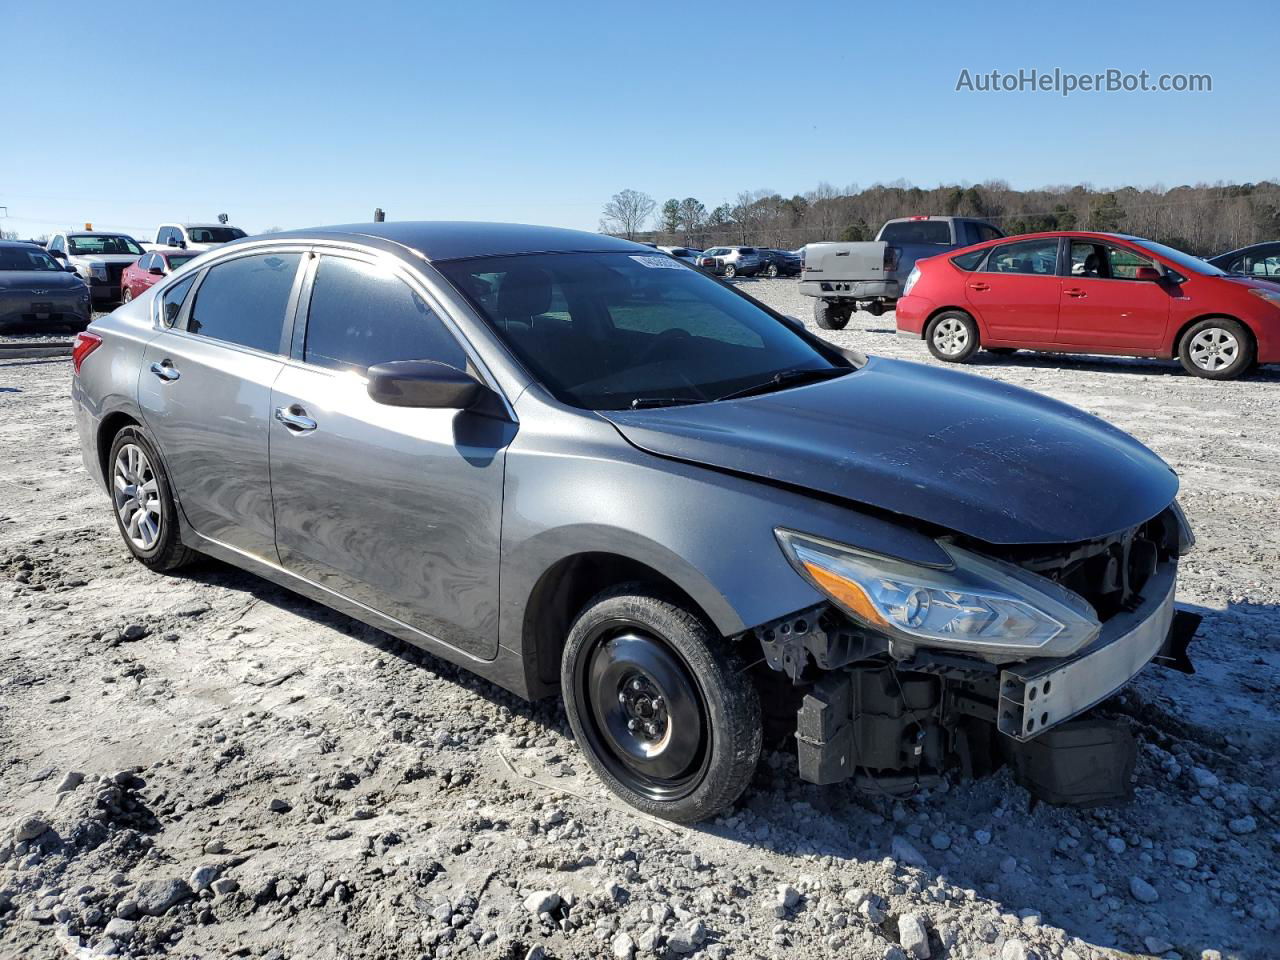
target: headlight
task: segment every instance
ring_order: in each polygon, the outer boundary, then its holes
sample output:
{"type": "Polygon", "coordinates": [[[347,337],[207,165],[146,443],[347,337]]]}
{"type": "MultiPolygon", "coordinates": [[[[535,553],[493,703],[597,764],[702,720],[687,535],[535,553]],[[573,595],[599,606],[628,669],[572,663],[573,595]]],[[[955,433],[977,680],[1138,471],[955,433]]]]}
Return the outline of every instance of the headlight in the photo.
{"type": "Polygon", "coordinates": [[[778,528],[777,537],[795,569],[859,623],[907,645],[949,648],[1021,659],[1036,656],[1066,656],[1088,645],[1097,635],[1101,627],[1093,608],[1081,596],[1019,567],[940,542],[954,563],[948,570],[924,567],[778,528]]]}
{"type": "Polygon", "coordinates": [[[1274,306],[1280,307],[1280,290],[1272,290],[1250,287],[1248,292],[1270,303],[1274,306]]]}
{"type": "Polygon", "coordinates": [[[907,296],[920,277],[920,272],[918,267],[914,266],[909,274],[903,289],[903,296],[907,296]]]}
{"type": "Polygon", "coordinates": [[[98,263],[94,263],[89,266],[93,276],[100,279],[106,279],[108,275],[106,265],[98,263]]]}

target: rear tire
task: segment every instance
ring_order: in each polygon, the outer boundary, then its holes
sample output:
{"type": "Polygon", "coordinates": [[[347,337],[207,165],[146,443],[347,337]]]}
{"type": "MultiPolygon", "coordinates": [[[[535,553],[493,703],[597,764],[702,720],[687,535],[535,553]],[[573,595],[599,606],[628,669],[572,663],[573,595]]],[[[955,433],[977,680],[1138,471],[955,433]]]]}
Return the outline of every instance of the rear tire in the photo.
{"type": "Polygon", "coordinates": [[[180,540],[176,507],[168,478],[156,449],[144,432],[137,426],[126,426],[117,433],[112,443],[107,463],[106,480],[118,529],[127,547],[135,558],[151,569],[160,572],[174,570],[194,560],[196,553],[183,545],[180,540]]]}
{"type": "Polygon", "coordinates": [[[980,348],[979,332],[975,322],[968,314],[958,310],[949,310],[940,314],[930,321],[926,329],[925,338],[929,350],[935,358],[948,362],[962,363],[968,361],[980,348]]]}
{"type": "Polygon", "coordinates": [[[1214,380],[1230,380],[1240,376],[1253,367],[1257,350],[1248,331],[1237,321],[1225,318],[1211,318],[1194,323],[1183,335],[1178,346],[1178,357],[1185,370],[1193,375],[1214,380]]]}
{"type": "Polygon", "coordinates": [[[840,305],[824,300],[815,300],[814,309],[814,318],[816,323],[821,329],[832,330],[841,330],[846,327],[850,319],[852,311],[849,307],[840,305]]]}
{"type": "Polygon", "coordinates": [[[131,289],[129,287],[125,287],[122,296],[122,304],[126,304],[132,301],[133,297],[131,289]]]}
{"type": "Polygon", "coordinates": [[[572,625],[562,659],[561,682],[569,723],[589,766],[614,793],[638,810],[672,821],[689,824],[716,815],[731,806],[746,788],[756,768],[763,741],[759,697],[743,662],[700,617],[678,604],[648,593],[641,584],[631,583],[601,593],[591,600],[572,625]]]}

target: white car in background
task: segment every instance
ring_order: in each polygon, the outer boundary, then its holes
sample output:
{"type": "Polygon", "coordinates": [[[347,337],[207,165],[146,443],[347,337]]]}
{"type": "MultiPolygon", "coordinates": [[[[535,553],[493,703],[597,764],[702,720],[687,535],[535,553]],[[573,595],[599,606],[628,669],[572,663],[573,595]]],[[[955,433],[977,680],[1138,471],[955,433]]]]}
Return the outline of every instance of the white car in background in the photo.
{"type": "Polygon", "coordinates": [[[691,266],[696,266],[696,259],[700,256],[702,252],[694,248],[679,246],[658,246],[657,249],[691,266]]]}
{"type": "Polygon", "coordinates": [[[220,223],[165,223],[157,228],[155,242],[143,245],[149,250],[155,250],[167,248],[179,248],[197,252],[209,250],[228,242],[248,236],[245,232],[239,228],[220,223]]]}
{"type": "Polygon", "coordinates": [[[46,248],[49,255],[64,265],[72,266],[90,288],[92,300],[96,303],[118,302],[121,297],[121,275],[126,268],[137,261],[145,252],[137,241],[129,235],[117,232],[84,230],[63,232],[53,235],[46,248]]]}

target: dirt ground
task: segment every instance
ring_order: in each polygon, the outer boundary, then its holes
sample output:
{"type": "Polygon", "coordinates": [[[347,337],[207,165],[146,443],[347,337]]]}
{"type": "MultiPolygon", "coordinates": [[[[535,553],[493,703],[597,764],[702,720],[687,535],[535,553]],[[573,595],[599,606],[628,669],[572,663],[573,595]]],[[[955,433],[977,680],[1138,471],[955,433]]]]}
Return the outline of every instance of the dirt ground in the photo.
{"type": "MultiPolygon", "coordinates": [[[[1104,417],[1146,442],[1178,470],[1199,545],[1182,566],[1180,604],[1204,615],[1191,678],[1153,667],[1108,708],[1129,718],[1142,737],[1134,804],[1086,812],[1033,805],[1007,773],[898,801],[796,782],[794,754],[770,749],[751,792],[731,815],[691,829],[649,820],[612,801],[582,763],[557,703],[531,705],[352,620],[212,560],[172,577],[153,574],[128,558],[103,494],[84,472],[68,407],[68,359],[0,362],[0,957],[532,958],[661,957],[1024,958],[1280,957],[1280,832],[1276,757],[1280,735],[1280,369],[1225,385],[1188,377],[1171,363],[981,353],[970,371],[1047,393],[1104,417]]],[[[932,364],[923,344],[894,337],[892,318],[859,314],[833,341],[932,364]]],[[[808,322],[812,303],[781,281],[744,281],[744,290],[808,322]]]]}

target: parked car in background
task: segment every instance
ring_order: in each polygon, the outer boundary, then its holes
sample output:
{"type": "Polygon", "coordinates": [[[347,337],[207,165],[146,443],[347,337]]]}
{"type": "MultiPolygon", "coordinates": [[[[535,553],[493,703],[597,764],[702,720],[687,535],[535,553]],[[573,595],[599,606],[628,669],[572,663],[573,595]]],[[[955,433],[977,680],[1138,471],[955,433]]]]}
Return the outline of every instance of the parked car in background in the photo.
{"type": "Polygon", "coordinates": [[[702,256],[702,252],[693,248],[677,246],[658,246],[657,249],[692,266],[696,266],[698,258],[702,256]]]}
{"type": "Polygon", "coordinates": [[[121,233],[102,231],[75,231],[55,234],[50,240],[47,249],[52,257],[73,267],[89,286],[93,303],[117,303],[121,296],[121,276],[126,267],[135,262],[145,251],[131,236],[121,233]]]}
{"type": "Polygon", "coordinates": [[[1236,378],[1258,363],[1280,363],[1280,288],[1263,280],[1229,274],[1211,263],[1159,243],[1128,235],[1085,232],[1059,232],[1028,235],[990,242],[918,262],[897,305],[897,332],[911,338],[923,338],[934,357],[953,362],[967,361],[980,347],[1004,353],[1020,349],[1175,358],[1192,374],[1218,380],[1236,378]]]}
{"type": "Polygon", "coordinates": [[[164,251],[158,250],[146,253],[135,263],[126,268],[122,275],[122,300],[126,303],[141,295],[159,280],[199,255],[199,252],[182,250],[176,248],[164,251]]]}
{"type": "Polygon", "coordinates": [[[703,252],[696,265],[714,274],[730,279],[739,276],[756,276],[763,268],[764,262],[756,248],[747,246],[725,246],[711,248],[703,252]]]}
{"type": "MultiPolygon", "coordinates": [[[[1040,737],[1117,691],[1156,656],[1181,664],[1199,618],[1174,608],[1179,559],[1194,541],[1176,500],[1178,477],[1156,454],[1100,419],[1003,382],[840,350],[736,290],[617,237],[522,225],[394,222],[293,232],[231,245],[160,281],[153,294],[96,320],[74,346],[71,394],[85,468],[103,489],[125,549],[152,570],[172,570],[205,552],[333,607],[530,698],[560,696],[583,756],[606,786],[644,812],[684,823],[710,818],[733,804],[752,779],[763,744],[761,694],[796,726],[799,776],[817,784],[849,779],[877,794],[935,787],[952,767],[989,770],[1011,753],[1034,791],[1055,789],[1058,801],[1127,792],[1135,742],[1128,736],[1071,767],[1080,739],[1040,737]]],[[[137,577],[136,592],[168,590],[137,577]]]]}
{"type": "Polygon", "coordinates": [[[760,248],[760,255],[764,264],[761,272],[770,278],[793,276],[800,274],[803,263],[802,258],[791,251],[772,248],[760,248]]]}
{"type": "Polygon", "coordinates": [[[1002,231],[983,220],[959,217],[915,216],[890,220],[883,225],[874,241],[810,243],[806,244],[799,292],[817,298],[814,305],[815,322],[823,329],[844,329],[855,310],[864,307],[874,316],[879,316],[892,307],[902,292],[905,281],[917,260],[976,243],[1005,236],[1002,231]]]}
{"type": "Polygon", "coordinates": [[[172,247],[201,252],[247,236],[244,230],[219,223],[170,223],[161,225],[157,228],[155,241],[145,245],[148,250],[162,249],[172,247]]]}
{"type": "Polygon", "coordinates": [[[1257,279],[1280,283],[1280,241],[1255,244],[1209,258],[1208,262],[1230,274],[1247,276],[1257,279]]]}
{"type": "Polygon", "coordinates": [[[0,241],[0,329],[31,326],[56,326],[81,329],[90,322],[91,312],[89,288],[79,274],[62,265],[37,244],[24,241],[0,241]]]}

